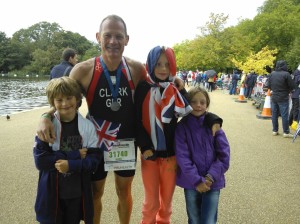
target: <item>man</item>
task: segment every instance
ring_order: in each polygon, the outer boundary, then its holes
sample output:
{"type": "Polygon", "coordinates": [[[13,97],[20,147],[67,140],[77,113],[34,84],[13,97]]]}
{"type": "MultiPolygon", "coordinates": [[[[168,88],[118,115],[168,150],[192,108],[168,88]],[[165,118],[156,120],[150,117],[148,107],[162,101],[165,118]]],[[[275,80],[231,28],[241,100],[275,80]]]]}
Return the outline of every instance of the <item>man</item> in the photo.
{"type": "Polygon", "coordinates": [[[283,60],[279,60],[276,64],[275,70],[270,74],[268,88],[270,88],[272,92],[271,99],[272,117],[273,133],[274,137],[278,135],[278,122],[279,112],[281,115],[282,120],[283,136],[285,138],[291,138],[294,136],[290,133],[289,124],[289,95],[295,87],[295,85],[290,74],[287,70],[287,63],[283,60]]]}
{"type": "Polygon", "coordinates": [[[255,85],[257,81],[257,74],[253,71],[255,70],[251,70],[251,71],[248,77],[245,81],[245,84],[247,89],[247,93],[245,97],[249,99],[251,99],[252,92],[255,85]]]}
{"type": "MultiPolygon", "coordinates": [[[[135,139],[135,134],[134,125],[136,121],[133,102],[134,90],[138,83],[146,78],[146,70],[143,64],[123,56],[123,51],[129,40],[126,25],[122,18],[116,15],[109,15],[101,21],[99,32],[95,34],[102,51],[100,57],[92,58],[77,64],[72,70],[69,77],[77,80],[82,86],[85,93],[90,115],[98,129],[100,129],[100,123],[103,119],[109,122],[113,125],[120,124],[116,139],[121,141],[124,139],[135,139]]],[[[118,208],[119,220],[121,224],[129,224],[132,210],[132,201],[131,186],[135,173],[135,169],[123,170],[115,171],[115,186],[118,197],[118,208]]],[[[94,214],[94,224],[100,223],[102,208],[102,201],[107,173],[104,169],[103,160],[93,178],[94,214]]],[[[37,132],[40,138],[50,142],[54,140],[55,137],[51,122],[42,118],[37,132]]],[[[178,89],[183,88],[183,84],[178,77],[176,82],[179,86],[178,89]]],[[[221,127],[218,125],[214,125],[214,132],[221,127]]],[[[101,130],[97,130],[101,141],[102,141],[101,130]]],[[[128,150],[134,150],[136,155],[136,149],[128,148],[128,150]]],[[[53,111],[48,112],[53,114],[53,111]]]]}
{"type": "MultiPolygon", "coordinates": [[[[122,56],[125,46],[127,46],[129,39],[125,22],[119,16],[111,15],[103,19],[100,25],[100,29],[96,34],[97,41],[101,47],[101,57],[92,58],[86,61],[77,64],[70,73],[70,77],[78,81],[85,92],[90,114],[95,120],[100,119],[121,124],[120,128],[117,135],[117,139],[134,138],[134,118],[135,120],[133,101],[133,92],[139,81],[146,79],[146,70],[142,63],[133,60],[122,56]],[[113,94],[115,85],[119,85],[117,89],[122,89],[113,94]],[[121,74],[118,73],[121,69],[121,74]]],[[[135,172],[135,170],[122,170],[120,171],[115,171],[115,185],[118,198],[118,211],[120,223],[125,224],[129,224],[132,208],[132,203],[131,186],[135,172]]],[[[94,223],[96,224],[100,223],[102,208],[102,199],[107,173],[101,165],[93,177],[94,223]]],[[[55,136],[50,128],[50,135],[48,128],[49,124],[44,120],[40,127],[38,131],[42,138],[51,142],[55,136]]]]}
{"type": "Polygon", "coordinates": [[[62,56],[63,61],[59,64],[54,66],[51,71],[50,74],[50,80],[54,78],[58,78],[64,76],[69,76],[71,70],[76,63],[77,65],[78,60],[77,58],[77,54],[75,50],[70,48],[68,48],[64,50],[62,56]]]}
{"type": "Polygon", "coordinates": [[[239,79],[240,79],[239,74],[237,70],[234,70],[233,74],[232,75],[232,81],[231,79],[232,86],[229,93],[231,95],[235,95],[236,93],[237,84],[239,79]]]}

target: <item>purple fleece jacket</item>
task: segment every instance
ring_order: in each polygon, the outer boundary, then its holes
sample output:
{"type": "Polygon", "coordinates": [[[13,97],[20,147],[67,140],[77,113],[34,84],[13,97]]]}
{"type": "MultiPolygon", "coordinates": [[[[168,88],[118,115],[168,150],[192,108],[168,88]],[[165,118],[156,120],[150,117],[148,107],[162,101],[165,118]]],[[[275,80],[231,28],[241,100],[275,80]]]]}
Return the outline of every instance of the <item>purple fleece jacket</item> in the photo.
{"type": "Polygon", "coordinates": [[[176,184],[182,188],[191,189],[195,189],[198,184],[205,181],[205,177],[208,173],[213,178],[214,182],[211,187],[211,189],[218,190],[225,187],[225,172],[229,169],[230,153],[230,145],[224,132],[221,128],[214,137],[210,128],[203,123],[205,115],[199,117],[189,114],[178,123],[175,133],[176,160],[178,165],[177,172],[177,177],[176,184]]]}

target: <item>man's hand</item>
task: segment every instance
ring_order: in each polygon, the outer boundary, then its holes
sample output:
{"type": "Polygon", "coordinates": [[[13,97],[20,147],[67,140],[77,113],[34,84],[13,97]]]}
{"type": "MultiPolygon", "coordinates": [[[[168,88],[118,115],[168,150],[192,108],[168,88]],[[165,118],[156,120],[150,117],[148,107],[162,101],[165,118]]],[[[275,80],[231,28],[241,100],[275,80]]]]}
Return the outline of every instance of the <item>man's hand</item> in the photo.
{"type": "Polygon", "coordinates": [[[49,118],[41,117],[37,130],[37,134],[40,140],[50,143],[54,143],[56,137],[55,135],[54,126],[52,122],[49,118]]]}
{"type": "Polygon", "coordinates": [[[68,160],[57,160],[55,164],[55,168],[61,173],[67,173],[69,169],[68,162],[68,160]]]}
{"type": "Polygon", "coordinates": [[[213,123],[212,129],[212,133],[214,137],[216,133],[216,132],[221,129],[221,128],[220,124],[216,123],[214,125],[213,123]]]}

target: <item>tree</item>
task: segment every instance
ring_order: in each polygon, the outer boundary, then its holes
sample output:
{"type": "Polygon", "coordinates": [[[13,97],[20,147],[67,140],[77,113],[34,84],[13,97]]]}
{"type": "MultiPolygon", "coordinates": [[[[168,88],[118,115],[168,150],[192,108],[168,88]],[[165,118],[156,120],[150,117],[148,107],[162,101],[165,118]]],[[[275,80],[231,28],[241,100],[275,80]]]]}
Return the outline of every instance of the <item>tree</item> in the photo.
{"type": "Polygon", "coordinates": [[[79,34],[64,30],[56,23],[41,22],[36,24],[35,24],[26,29],[21,29],[13,34],[12,39],[5,38],[5,33],[0,33],[0,40],[2,48],[0,46],[0,65],[4,71],[21,70],[25,72],[43,74],[49,74],[52,67],[56,64],[60,63],[63,50],[68,47],[74,48],[77,52],[80,60],[87,50],[94,49],[93,44],[84,37],[79,34]]]}
{"type": "Polygon", "coordinates": [[[287,52],[286,57],[286,61],[288,61],[288,65],[289,69],[293,71],[294,70],[300,65],[300,39],[298,36],[298,39],[297,37],[291,47],[289,52],[287,52]]]}
{"type": "Polygon", "coordinates": [[[33,60],[31,64],[31,65],[26,68],[29,73],[39,74],[43,75],[47,75],[50,74],[50,70],[52,66],[51,60],[47,60],[52,57],[52,55],[51,51],[47,51],[40,49],[38,49],[33,52],[33,60]]]}
{"type": "Polygon", "coordinates": [[[225,28],[226,21],[228,17],[223,14],[211,14],[209,20],[204,27],[200,27],[201,34],[194,39],[185,41],[180,44],[176,45],[176,54],[179,67],[183,66],[187,69],[196,67],[213,68],[219,71],[234,67],[232,58],[238,61],[245,61],[251,52],[258,52],[266,46],[269,46],[270,49],[277,49],[276,57],[287,61],[289,66],[295,66],[298,59],[297,54],[297,47],[299,47],[299,41],[296,40],[300,35],[300,0],[266,0],[263,6],[259,8],[258,13],[253,20],[245,19],[240,21],[237,26],[225,28]]]}
{"type": "Polygon", "coordinates": [[[232,60],[235,66],[246,73],[248,73],[252,70],[253,70],[258,74],[260,75],[267,74],[267,67],[273,67],[276,56],[273,56],[277,54],[277,49],[271,50],[270,50],[268,46],[265,47],[260,50],[262,51],[260,51],[255,54],[251,52],[249,56],[247,57],[245,61],[239,61],[234,58],[232,60]]]}
{"type": "Polygon", "coordinates": [[[259,47],[268,46],[278,49],[278,58],[284,59],[286,58],[286,54],[290,49],[296,37],[300,35],[300,5],[296,3],[292,0],[267,0],[264,4],[260,9],[260,14],[255,17],[253,21],[255,25],[256,33],[260,40],[258,45],[259,47]]]}
{"type": "Polygon", "coordinates": [[[225,26],[226,23],[229,17],[227,14],[225,17],[224,13],[218,14],[211,13],[209,17],[209,21],[207,22],[206,22],[205,26],[201,27],[199,27],[200,30],[202,35],[205,36],[213,36],[214,38],[218,38],[219,34],[224,30],[225,26]]]}
{"type": "Polygon", "coordinates": [[[182,43],[182,46],[176,46],[176,53],[177,63],[180,68],[188,69],[194,70],[200,68],[213,68],[217,65],[222,64],[222,57],[221,53],[222,49],[220,37],[221,32],[224,28],[224,26],[229,16],[224,16],[224,14],[215,14],[211,13],[208,21],[205,26],[199,28],[201,32],[201,35],[198,35],[194,40],[190,41],[186,41],[182,43]]]}
{"type": "Polygon", "coordinates": [[[8,56],[10,51],[10,47],[9,45],[10,39],[5,36],[7,35],[3,32],[0,32],[0,70],[1,74],[3,72],[5,73],[9,71],[9,63],[8,56]]]}
{"type": "Polygon", "coordinates": [[[95,57],[101,54],[101,50],[99,44],[94,42],[92,42],[92,47],[87,50],[86,51],[82,58],[83,61],[88,59],[91,58],[95,57]]]}

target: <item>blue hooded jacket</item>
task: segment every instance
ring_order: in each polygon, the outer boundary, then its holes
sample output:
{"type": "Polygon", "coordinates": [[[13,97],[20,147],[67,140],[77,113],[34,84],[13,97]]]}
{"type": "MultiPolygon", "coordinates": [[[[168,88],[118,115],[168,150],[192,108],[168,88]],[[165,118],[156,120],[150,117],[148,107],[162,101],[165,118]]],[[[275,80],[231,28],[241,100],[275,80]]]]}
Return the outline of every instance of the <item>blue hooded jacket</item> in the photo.
{"type": "MultiPolygon", "coordinates": [[[[35,208],[37,221],[44,223],[55,223],[58,212],[58,199],[59,201],[58,192],[58,172],[55,167],[55,162],[60,159],[69,160],[69,172],[79,172],[81,177],[82,201],[82,220],[84,220],[86,224],[92,224],[94,212],[93,207],[93,202],[91,184],[91,175],[93,171],[95,171],[103,156],[103,151],[95,147],[94,140],[90,137],[97,134],[92,123],[80,115],[78,118],[78,126],[82,127],[86,127],[84,133],[80,133],[83,141],[87,143],[84,147],[88,148],[88,152],[85,158],[81,160],[79,150],[73,150],[67,153],[60,150],[56,151],[48,143],[41,141],[36,135],[35,140],[35,144],[33,150],[34,159],[36,167],[39,171],[39,177],[35,208]]],[[[57,131],[56,136],[61,136],[57,131]]]]}

